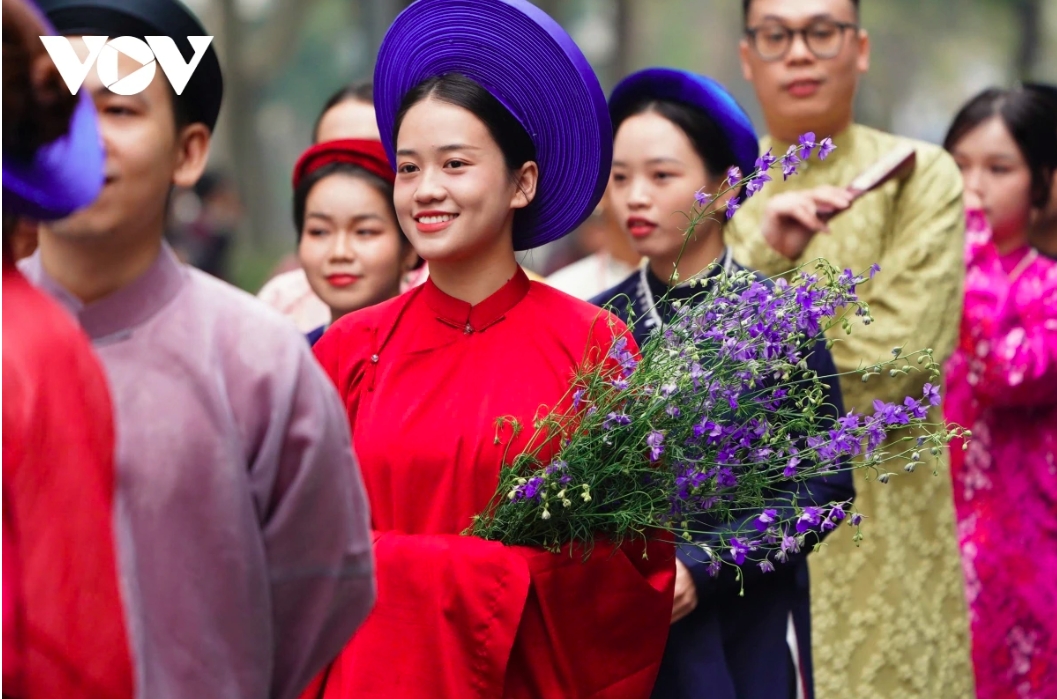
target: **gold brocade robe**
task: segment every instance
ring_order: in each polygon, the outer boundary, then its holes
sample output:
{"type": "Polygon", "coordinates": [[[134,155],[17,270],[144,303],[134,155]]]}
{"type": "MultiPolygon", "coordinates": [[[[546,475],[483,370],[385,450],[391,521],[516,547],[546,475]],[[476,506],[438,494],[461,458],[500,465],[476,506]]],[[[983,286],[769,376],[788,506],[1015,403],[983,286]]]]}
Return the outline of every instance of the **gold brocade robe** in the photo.
{"type": "MultiPolygon", "coordinates": [[[[890,358],[893,347],[904,346],[907,352],[930,347],[941,364],[950,356],[957,338],[962,305],[964,215],[961,177],[952,159],[938,147],[855,125],[833,139],[838,149],[821,163],[816,155],[786,182],[774,171],[775,180],[745,204],[727,227],[727,239],[738,261],[770,275],[785,273],[798,264],[821,257],[859,274],[878,262],[881,270],[873,280],[858,287],[860,298],[868,303],[875,322],[868,327],[856,322],[850,337],[838,326],[830,331],[833,357],[841,373],[890,358]],[[892,181],[865,196],[830,222],[830,233],[818,233],[799,260],[788,260],[769,247],[759,231],[767,198],[783,192],[825,185],[843,186],[893,148],[908,143],[915,145],[918,160],[914,173],[902,182],[892,181]]],[[[934,475],[930,463],[907,475],[898,462],[887,469],[898,473],[886,486],[856,470],[857,509],[867,515],[862,546],[857,548],[847,528],[835,533],[820,552],[810,556],[813,650],[817,696],[869,697],[873,699],[969,699],[973,694],[964,588],[955,531],[949,469],[945,454],[934,475]]],[[[846,408],[870,414],[874,398],[901,402],[907,394],[920,398],[928,376],[920,372],[901,377],[874,377],[866,384],[857,376],[840,378],[846,408]]],[[[780,157],[789,146],[764,139],[761,146],[780,157]]],[[[941,412],[934,408],[929,418],[940,422],[941,412]]]]}

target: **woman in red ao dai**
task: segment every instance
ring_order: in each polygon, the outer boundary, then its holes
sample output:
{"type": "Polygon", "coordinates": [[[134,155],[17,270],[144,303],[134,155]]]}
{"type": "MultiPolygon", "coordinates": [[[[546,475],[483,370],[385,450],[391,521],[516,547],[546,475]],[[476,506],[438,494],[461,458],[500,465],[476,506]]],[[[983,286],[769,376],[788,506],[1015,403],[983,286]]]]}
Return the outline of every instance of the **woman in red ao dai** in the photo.
{"type": "MultiPolygon", "coordinates": [[[[394,60],[383,43],[375,83],[379,122],[396,170],[394,200],[398,221],[431,273],[426,283],[396,298],[340,318],[314,347],[345,402],[371,503],[379,600],[372,615],[310,694],[325,697],[583,697],[645,699],[650,694],[664,648],[672,605],[673,551],[667,544],[629,545],[617,550],[601,540],[586,563],[577,552],[558,554],[460,535],[495,494],[501,464],[529,447],[534,420],[569,402],[576,370],[602,360],[625,325],[608,313],[528,278],[513,254],[569,232],[578,221],[553,224],[555,208],[575,206],[577,221],[590,214],[605,187],[611,139],[604,99],[592,73],[581,79],[598,117],[573,133],[556,127],[526,130],[542,107],[508,84],[499,97],[459,70],[419,74],[399,91],[385,85],[387,71],[411,70],[412,60],[394,60]],[[606,136],[582,164],[579,191],[555,186],[554,152],[591,129],[606,136]],[[516,419],[524,429],[517,433],[496,424],[499,417],[516,419]]],[[[567,53],[575,47],[551,19],[520,0],[477,0],[474,5],[482,36],[500,36],[512,22],[558,39],[567,53]]],[[[446,26],[446,9],[460,5],[454,0],[422,0],[406,11],[386,36],[387,45],[402,31],[421,38],[418,21],[446,26]]],[[[469,73],[518,61],[511,43],[498,41],[496,48],[453,58],[469,73]]],[[[549,107],[569,111],[577,95],[572,88],[549,107]]],[[[590,70],[562,56],[555,69],[590,70]]],[[[448,42],[446,50],[459,54],[461,42],[448,42]]]]}

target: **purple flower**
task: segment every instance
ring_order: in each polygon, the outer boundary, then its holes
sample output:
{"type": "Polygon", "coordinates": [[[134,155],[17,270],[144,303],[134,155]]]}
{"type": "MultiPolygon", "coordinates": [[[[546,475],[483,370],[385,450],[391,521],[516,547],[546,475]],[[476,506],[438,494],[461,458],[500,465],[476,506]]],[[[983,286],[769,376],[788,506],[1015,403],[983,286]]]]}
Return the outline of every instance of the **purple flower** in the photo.
{"type": "Polygon", "coordinates": [[[555,459],[545,468],[545,475],[552,475],[559,471],[564,471],[568,465],[566,461],[555,459]]]}
{"type": "Polygon", "coordinates": [[[714,578],[717,577],[721,569],[722,565],[721,561],[717,559],[713,559],[708,566],[707,571],[710,577],[714,578]]]}
{"type": "Polygon", "coordinates": [[[847,415],[838,419],[839,426],[844,430],[853,430],[859,428],[860,416],[853,412],[849,412],[847,415]]]}
{"type": "Polygon", "coordinates": [[[775,569],[773,563],[769,559],[765,558],[757,564],[758,565],[762,573],[767,573],[774,572],[775,569]]]}
{"type": "MultiPolygon", "coordinates": [[[[799,457],[794,454],[789,460],[783,472],[783,477],[791,479],[797,476],[797,467],[801,460],[799,457]]],[[[795,452],[795,448],[790,450],[795,452]]]]}
{"type": "Polygon", "coordinates": [[[869,271],[869,276],[872,280],[876,274],[881,270],[879,263],[875,263],[870,266],[869,271]]]}
{"type": "Polygon", "coordinates": [[[797,150],[796,146],[790,146],[786,154],[781,159],[783,174],[783,179],[787,179],[791,176],[797,174],[797,166],[801,161],[797,154],[797,150]]]}
{"type": "Polygon", "coordinates": [[[612,383],[613,387],[620,391],[626,390],[629,386],[627,379],[623,378],[616,378],[610,382],[612,383]]]}
{"type": "Polygon", "coordinates": [[[746,186],[746,198],[750,198],[763,189],[765,183],[773,180],[766,172],[760,172],[759,174],[750,180],[746,186]]]}
{"type": "Polygon", "coordinates": [[[799,144],[804,150],[803,158],[805,159],[810,158],[813,148],[817,145],[815,141],[816,136],[814,132],[806,132],[800,136],[798,140],[799,144]]]}
{"type": "Polygon", "coordinates": [[[756,161],[755,165],[757,170],[764,172],[768,170],[773,166],[777,159],[773,155],[771,149],[768,149],[768,151],[759,157],[756,161]]]}
{"type": "Polygon", "coordinates": [[[681,415],[681,410],[676,404],[672,403],[666,406],[665,411],[669,416],[674,419],[678,419],[681,415]]]}
{"type": "Polygon", "coordinates": [[[615,425],[627,425],[631,423],[631,418],[625,414],[616,412],[610,412],[603,423],[603,429],[609,430],[615,425]]]}
{"type": "Polygon", "coordinates": [[[766,509],[757,519],[754,523],[757,530],[761,532],[765,531],[778,520],[778,515],[777,510],[771,509],[766,509]]]}
{"type": "Polygon", "coordinates": [[[664,452],[663,441],[664,443],[664,435],[662,432],[654,430],[647,436],[647,444],[650,448],[650,460],[653,462],[657,461],[664,452]]]}
{"type": "Polygon", "coordinates": [[[713,422],[706,417],[703,417],[700,423],[694,425],[693,430],[693,439],[698,440],[707,435],[711,438],[719,438],[722,434],[722,428],[717,424],[713,422]]]}
{"type": "Polygon", "coordinates": [[[732,166],[727,170],[726,182],[730,187],[734,187],[742,178],[742,174],[740,170],[737,166],[732,166]]]}
{"type": "Polygon", "coordinates": [[[740,566],[744,563],[747,554],[751,551],[750,547],[743,542],[739,538],[735,537],[731,539],[730,546],[731,554],[735,564],[740,566]]]}
{"type": "Polygon", "coordinates": [[[837,148],[833,143],[831,138],[825,137],[819,145],[819,149],[818,156],[820,160],[824,160],[837,148]]]}
{"type": "Polygon", "coordinates": [[[514,499],[523,500],[536,499],[538,502],[541,498],[540,491],[544,482],[542,478],[538,477],[533,477],[524,484],[520,486],[514,499]]]}
{"type": "Polygon", "coordinates": [[[732,197],[728,202],[726,208],[726,217],[728,220],[732,218],[735,213],[740,207],[740,201],[738,197],[732,197]]]}
{"type": "Polygon", "coordinates": [[[857,527],[860,526],[865,516],[859,513],[854,513],[850,519],[850,524],[857,527]]]}
{"type": "Polygon", "coordinates": [[[821,508],[810,506],[805,507],[796,524],[796,528],[797,532],[802,533],[809,531],[818,526],[821,520],[821,508]]]}
{"type": "Polygon", "coordinates": [[[839,503],[833,506],[822,524],[822,529],[825,531],[831,531],[837,527],[840,521],[846,518],[846,514],[843,508],[843,504],[839,503]]]}
{"type": "Polygon", "coordinates": [[[625,375],[629,374],[634,370],[638,363],[631,351],[627,349],[627,345],[628,341],[627,337],[621,336],[615,340],[609,352],[609,357],[615,359],[620,366],[625,375]]]}
{"type": "Polygon", "coordinates": [[[733,472],[728,468],[720,468],[716,474],[716,484],[719,489],[729,489],[734,488],[737,484],[737,479],[733,472]]]}
{"type": "Polygon", "coordinates": [[[573,409],[577,411],[582,403],[583,397],[585,393],[585,389],[577,389],[573,394],[572,401],[573,409]]]}
{"type": "Polygon", "coordinates": [[[904,425],[909,424],[909,418],[906,412],[902,407],[875,399],[873,403],[875,410],[875,414],[882,422],[886,426],[904,425]]]}
{"type": "Polygon", "coordinates": [[[930,383],[926,383],[924,386],[924,398],[928,401],[930,405],[935,406],[939,405],[941,402],[939,387],[935,386],[930,383]]]}
{"type": "Polygon", "coordinates": [[[704,192],[699,191],[694,194],[694,198],[695,202],[699,207],[703,207],[709,203],[712,199],[712,195],[704,192]]]}
{"type": "Polygon", "coordinates": [[[700,387],[700,379],[705,376],[705,372],[699,363],[695,362],[690,366],[689,375],[696,389],[700,387]]]}
{"type": "Polygon", "coordinates": [[[916,419],[924,419],[927,415],[927,408],[914,398],[907,396],[904,400],[904,405],[909,416],[916,419]]]}

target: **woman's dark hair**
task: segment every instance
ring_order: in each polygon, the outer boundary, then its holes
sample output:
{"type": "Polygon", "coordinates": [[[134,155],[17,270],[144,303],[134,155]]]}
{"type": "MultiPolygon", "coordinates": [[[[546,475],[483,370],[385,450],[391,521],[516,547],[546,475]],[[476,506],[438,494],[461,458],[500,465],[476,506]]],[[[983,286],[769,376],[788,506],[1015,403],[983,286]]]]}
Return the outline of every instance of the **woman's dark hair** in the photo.
{"type": "Polygon", "coordinates": [[[704,111],[696,107],[679,102],[667,100],[659,100],[647,97],[635,102],[630,103],[620,110],[612,113],[611,119],[615,135],[622,123],[629,118],[642,113],[653,112],[668,120],[685,133],[697,154],[703,162],[707,172],[713,177],[723,177],[732,165],[736,165],[736,158],[726,135],[716,122],[704,111]]]}
{"type": "Polygon", "coordinates": [[[312,132],[312,143],[318,142],[318,136],[320,125],[326,113],[336,106],[347,101],[355,101],[373,106],[373,83],[368,81],[348,85],[340,89],[329,97],[315,120],[312,132]]]}
{"type": "Polygon", "coordinates": [[[1057,168],[1057,104],[1044,90],[1020,86],[1009,90],[993,88],[984,91],[973,98],[957,113],[944,140],[944,148],[950,152],[966,134],[994,116],[1000,118],[1016,143],[1031,172],[1031,194],[1032,206],[1045,207],[1050,197],[1052,179],[1057,168]]]}
{"type": "MultiPolygon", "coordinates": [[[[334,162],[322,166],[305,176],[294,191],[293,196],[293,217],[299,242],[300,240],[304,223],[307,198],[314,186],[327,177],[337,174],[349,175],[360,179],[376,189],[386,202],[395,222],[396,218],[395,209],[393,205],[393,187],[383,179],[361,167],[348,162],[334,162]]],[[[401,230],[401,237],[404,237],[401,230]]]]}
{"type": "Polygon", "coordinates": [[[482,121],[501,150],[507,167],[512,173],[527,162],[536,160],[535,145],[524,128],[511,113],[490,93],[477,82],[459,73],[450,73],[430,78],[418,84],[404,96],[394,121],[392,139],[395,144],[403,120],[412,106],[429,97],[466,109],[482,121]]]}

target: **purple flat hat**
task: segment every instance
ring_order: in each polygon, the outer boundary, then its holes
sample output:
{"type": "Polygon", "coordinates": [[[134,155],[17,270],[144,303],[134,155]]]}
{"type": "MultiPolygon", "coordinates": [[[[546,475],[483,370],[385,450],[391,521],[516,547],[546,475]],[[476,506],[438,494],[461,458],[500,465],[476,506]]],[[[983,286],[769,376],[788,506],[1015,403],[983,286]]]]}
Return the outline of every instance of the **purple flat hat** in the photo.
{"type": "Polygon", "coordinates": [[[646,99],[657,99],[678,102],[700,109],[713,119],[727,137],[736,163],[742,172],[747,175],[755,170],[755,162],[759,154],[759,141],[749,117],[732,96],[722,85],[713,79],[686,71],[668,68],[650,68],[632,74],[623,79],[614,89],[610,97],[609,106],[612,113],[622,111],[633,103],[646,99]]]}
{"type": "MultiPolygon", "coordinates": [[[[3,212],[40,220],[61,219],[90,204],[98,197],[104,181],[104,150],[99,133],[94,104],[87,93],[81,93],[67,134],[38,149],[31,158],[19,158],[5,149],[2,156],[3,194],[3,212]]],[[[50,23],[44,25],[51,31],[50,23]]]]}
{"type": "Polygon", "coordinates": [[[533,248],[567,235],[591,214],[604,192],[612,161],[612,131],[604,93],[589,63],[567,33],[549,16],[525,0],[417,0],[399,15],[387,33],[380,48],[374,76],[375,106],[382,142],[395,168],[393,125],[403,97],[422,80],[449,73],[459,73],[475,81],[497,98],[523,126],[536,147],[540,176],[534,201],[515,218],[514,246],[517,251],[533,248]]]}

